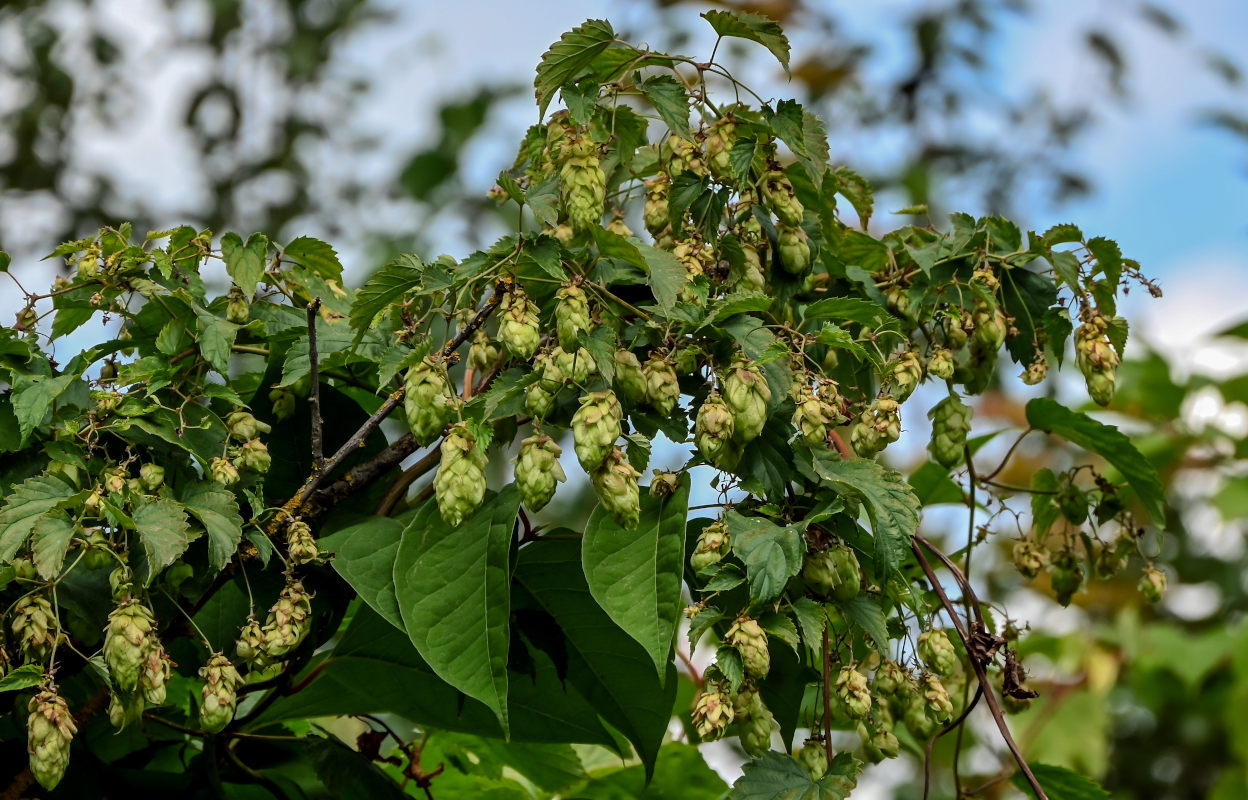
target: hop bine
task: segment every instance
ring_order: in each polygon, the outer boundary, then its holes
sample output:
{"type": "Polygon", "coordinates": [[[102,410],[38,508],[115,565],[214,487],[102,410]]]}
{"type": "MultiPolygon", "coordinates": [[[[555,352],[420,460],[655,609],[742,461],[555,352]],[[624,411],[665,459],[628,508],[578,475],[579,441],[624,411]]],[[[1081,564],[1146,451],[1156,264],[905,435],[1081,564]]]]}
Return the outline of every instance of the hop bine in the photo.
{"type": "Polygon", "coordinates": [[[436,500],[443,519],[452,526],[457,526],[474,513],[483,501],[486,487],[485,469],[488,459],[484,449],[478,445],[475,437],[468,428],[467,424],[462,422],[453,425],[441,444],[441,463],[433,481],[436,500]]]}

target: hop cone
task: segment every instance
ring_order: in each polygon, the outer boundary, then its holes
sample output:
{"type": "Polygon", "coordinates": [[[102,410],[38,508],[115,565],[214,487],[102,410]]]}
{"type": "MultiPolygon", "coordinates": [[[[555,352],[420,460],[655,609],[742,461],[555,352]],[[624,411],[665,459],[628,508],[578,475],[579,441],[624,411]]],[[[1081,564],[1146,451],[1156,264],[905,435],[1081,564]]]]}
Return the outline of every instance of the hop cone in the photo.
{"type": "Polygon", "coordinates": [[[905,701],[904,720],[905,724],[915,736],[921,739],[928,739],[937,731],[937,721],[929,712],[928,703],[921,692],[912,687],[907,690],[907,697],[905,701]]]}
{"type": "Polygon", "coordinates": [[[1035,357],[1024,370],[1020,377],[1026,385],[1033,386],[1041,383],[1046,379],[1048,368],[1048,364],[1043,352],[1037,352],[1035,357]]]}
{"type": "Polygon", "coordinates": [[[589,330],[591,323],[590,307],[584,290],[574,284],[567,284],[556,292],[557,305],[555,310],[556,328],[560,345],[566,352],[574,352],[578,346],[578,333],[589,330]]]}
{"type": "Polygon", "coordinates": [[[672,472],[667,472],[657,469],[653,471],[653,475],[649,489],[651,496],[657,498],[662,498],[670,496],[676,492],[680,484],[680,477],[678,473],[672,472]]]}
{"type": "Polygon", "coordinates": [[[452,388],[444,367],[439,360],[427,357],[418,364],[408,369],[405,380],[404,408],[409,427],[418,444],[426,445],[433,441],[442,433],[450,416],[452,388]]]}
{"type": "Polygon", "coordinates": [[[781,265],[785,271],[792,275],[801,275],[807,272],[811,264],[811,252],[807,235],[803,229],[794,225],[780,224],[778,231],[778,249],[781,265]]]}
{"type": "Polygon", "coordinates": [[[1012,554],[1015,566],[1022,575],[1028,578],[1035,578],[1044,568],[1048,562],[1048,552],[1041,543],[1024,539],[1015,543],[1012,554]]]}
{"type": "Polygon", "coordinates": [[[563,451],[558,444],[547,435],[537,434],[523,440],[516,460],[515,479],[525,506],[534,512],[544,508],[554,495],[558,483],[567,479],[558,459],[563,451]]]}
{"type": "Polygon", "coordinates": [[[227,295],[227,304],[226,317],[227,321],[239,325],[244,325],[249,321],[250,313],[250,305],[238,286],[232,286],[227,295]]]}
{"type": "Polygon", "coordinates": [[[861,586],[860,566],[855,554],[851,548],[844,546],[838,546],[821,553],[808,553],[803,563],[802,577],[809,588],[821,597],[832,597],[843,602],[851,600],[859,593],[861,586]]]}
{"type": "Polygon", "coordinates": [[[946,343],[950,349],[955,351],[960,350],[967,344],[970,332],[974,330],[974,323],[972,317],[961,310],[956,308],[947,311],[943,321],[943,328],[946,343]]]}
{"type": "Polygon", "coordinates": [[[670,182],[665,175],[661,174],[645,182],[645,202],[643,216],[645,227],[654,237],[660,236],[669,226],[669,215],[668,198],[670,182]]]}
{"type": "Polygon", "coordinates": [[[985,353],[994,354],[998,351],[1004,342],[1008,331],[1008,323],[1002,311],[995,305],[990,306],[982,301],[976,299],[972,319],[974,326],[974,337],[976,345],[985,353]]]}
{"type": "Polygon", "coordinates": [[[491,341],[486,333],[482,330],[478,330],[474,336],[474,340],[469,351],[468,362],[471,368],[480,373],[488,372],[497,362],[499,358],[499,350],[491,341]]]}
{"type": "Polygon", "coordinates": [[[694,572],[699,572],[719,562],[729,551],[730,539],[723,521],[717,521],[705,527],[700,534],[693,552],[690,557],[690,565],[694,572]]]}
{"type": "Polygon", "coordinates": [[[104,658],[115,686],[126,692],[135,691],[145,659],[153,647],[159,647],[154,634],[155,621],[151,611],[137,599],[131,598],[120,603],[109,615],[103,648],[104,658]]]}
{"type": "Polygon", "coordinates": [[[770,659],[767,634],[756,620],[743,615],[736,619],[725,635],[725,642],[739,651],[746,674],[757,679],[763,679],[769,671],[770,659]]]}
{"type": "Polygon", "coordinates": [[[919,384],[923,375],[923,363],[917,352],[907,351],[899,356],[894,365],[890,378],[895,389],[894,393],[898,402],[904,402],[919,384]]]}
{"type": "Polygon", "coordinates": [[[299,580],[289,579],[277,601],[269,610],[265,625],[261,628],[263,653],[270,659],[278,660],[287,654],[300,644],[308,631],[307,620],[311,613],[310,597],[299,580]]]}
{"type": "Polygon", "coordinates": [[[756,691],[742,692],[742,702],[737,703],[735,709],[737,717],[738,732],[742,747],[750,757],[759,757],[770,749],[772,729],[775,725],[774,717],[756,691]]]}
{"type": "Polygon", "coordinates": [[[260,623],[254,617],[250,617],[242,628],[236,641],[236,654],[251,666],[262,666],[266,661],[264,649],[264,634],[260,623]]]}
{"type": "Polygon", "coordinates": [[[172,670],[172,662],[163,646],[153,637],[143,659],[138,684],[144,700],[148,705],[155,706],[165,705],[167,686],[172,670]]]}
{"type": "Polygon", "coordinates": [[[928,674],[920,681],[920,690],[924,699],[928,716],[938,722],[948,721],[953,715],[953,706],[947,691],[938,677],[933,674],[928,674]]]}
{"type": "Polygon", "coordinates": [[[457,526],[474,513],[483,501],[486,487],[485,469],[488,459],[484,449],[477,446],[476,440],[465,423],[456,423],[441,443],[441,463],[433,482],[436,500],[443,519],[452,526],[457,526]]]}
{"type": "Polygon", "coordinates": [[[673,178],[685,170],[697,175],[702,176],[706,175],[707,169],[702,159],[701,152],[693,142],[671,135],[667,141],[667,146],[672,155],[669,171],[673,178]]]}
{"type": "Polygon", "coordinates": [[[294,564],[298,565],[314,562],[319,556],[319,549],[309,526],[300,520],[290,524],[287,529],[287,548],[290,561],[294,564]]]}
{"type": "Polygon", "coordinates": [[[766,291],[766,274],[764,270],[762,253],[766,250],[764,243],[753,244],[743,243],[742,247],[743,259],[740,265],[731,265],[726,283],[728,288],[740,291],[766,291]]]}
{"type": "Polygon", "coordinates": [[[551,356],[558,372],[576,384],[583,385],[593,373],[597,372],[597,367],[592,356],[586,348],[577,348],[571,351],[565,351],[562,347],[557,347],[552,350],[551,356]]]}
{"type": "Polygon", "coordinates": [[[536,419],[545,419],[553,408],[555,399],[554,394],[544,389],[540,381],[528,386],[525,391],[525,408],[527,413],[536,419]]]}
{"type": "Polygon", "coordinates": [[[211,655],[205,666],[198,671],[205,680],[199,712],[201,727],[210,733],[217,733],[224,729],[233,719],[237,704],[237,689],[244,681],[228,658],[219,652],[211,655]]]}
{"type": "Polygon", "coordinates": [[[947,468],[954,467],[963,460],[967,436],[971,428],[972,409],[963,403],[957,395],[951,394],[931,409],[928,415],[932,422],[932,438],[928,449],[934,461],[947,468]]]}
{"type": "Polygon", "coordinates": [[[768,405],[771,398],[771,391],[765,378],[757,367],[742,359],[737,359],[723,377],[722,381],[725,402],[733,414],[735,421],[735,436],[741,442],[751,441],[760,434],[766,422],[768,405]]]}
{"type": "Polygon", "coordinates": [[[1059,603],[1064,606],[1068,606],[1074,595],[1082,585],[1085,575],[1084,569],[1080,560],[1070,553],[1064,553],[1053,563],[1050,577],[1053,590],[1059,603]]]}
{"type": "Polygon", "coordinates": [[[941,380],[948,380],[953,377],[955,366],[953,351],[946,347],[935,347],[929,359],[927,367],[929,374],[941,380]]]}
{"type": "Polygon", "coordinates": [[[838,410],[808,386],[802,386],[797,399],[792,422],[805,440],[812,445],[826,444],[829,429],[843,420],[838,410]]]}
{"type": "Polygon", "coordinates": [[[618,524],[627,529],[635,528],[639,520],[640,500],[637,478],[641,475],[629,462],[622,448],[617,446],[612,448],[602,465],[590,473],[591,480],[602,505],[618,524]]]}
{"type": "Polygon", "coordinates": [[[766,204],[784,226],[800,226],[804,212],[803,206],[796,196],[793,187],[786,175],[781,171],[776,169],[768,172],[764,175],[761,183],[762,195],[766,204]]]}
{"type": "Polygon", "coordinates": [[[1119,363],[1119,358],[1107,335],[1108,325],[1106,318],[1097,312],[1089,312],[1085,314],[1086,321],[1075,331],[1075,347],[1077,364],[1084,377],[1090,395],[1097,404],[1105,406],[1112,400],[1116,379],[1116,370],[1119,363]]]}
{"type": "Polygon", "coordinates": [[[165,471],[162,466],[154,464],[143,464],[140,469],[140,474],[139,481],[143,488],[148,492],[155,492],[164,483],[165,471]]]}
{"type": "Polygon", "coordinates": [[[957,669],[958,660],[956,652],[945,631],[936,629],[920,633],[917,642],[918,654],[923,661],[935,674],[945,677],[952,675],[957,669]]]}
{"type": "Polygon", "coordinates": [[[638,358],[631,350],[617,350],[614,355],[614,367],[615,371],[614,386],[617,394],[634,405],[644,402],[647,398],[648,388],[646,375],[638,358]]]}
{"type": "Polygon", "coordinates": [[[1150,603],[1158,603],[1164,595],[1167,585],[1167,579],[1165,573],[1150,565],[1146,567],[1138,583],[1138,589],[1143,597],[1150,603]]]}
{"type": "MultiPolygon", "coordinates": [[[[554,351],[539,353],[534,362],[534,371],[538,376],[538,384],[544,392],[553,395],[557,394],[565,385],[568,377],[561,368],[554,351]]],[[[555,350],[562,354],[562,349],[556,346],[555,350]]]]}
{"type": "Polygon", "coordinates": [[[699,408],[696,419],[695,432],[695,443],[699,451],[708,462],[722,469],[730,468],[739,458],[739,451],[732,442],[735,426],[733,415],[718,393],[712,392],[699,408]]]}
{"type": "Polygon", "coordinates": [[[904,670],[892,660],[885,660],[876,671],[874,679],[874,685],[876,692],[884,696],[897,697],[901,691],[909,685],[909,679],[904,670]]]}
{"type": "Polygon", "coordinates": [[[900,752],[900,742],[892,731],[882,728],[877,729],[873,734],[865,724],[859,723],[857,729],[865,751],[871,763],[879,763],[884,760],[897,757],[900,752]]]}
{"type": "Polygon", "coordinates": [[[540,345],[539,312],[537,307],[523,290],[517,287],[507,294],[500,304],[499,338],[509,352],[521,359],[529,360],[540,345]]]}
{"type": "Polygon", "coordinates": [[[564,148],[572,153],[560,169],[560,190],[567,217],[575,231],[589,230],[600,222],[605,210],[606,179],[593,143],[579,137],[564,148]]]}
{"type": "Polygon", "coordinates": [[[588,473],[596,470],[603,464],[620,434],[623,414],[620,404],[612,391],[590,393],[581,399],[581,406],[573,416],[572,427],[574,438],[574,449],[581,465],[588,473]]]}
{"type": "Polygon", "coordinates": [[[878,452],[891,443],[897,441],[900,435],[899,403],[888,395],[882,395],[874,400],[869,405],[851,431],[851,440],[854,448],[862,457],[868,457],[878,452]]]}
{"type": "Polygon", "coordinates": [[[238,470],[228,459],[217,457],[210,460],[210,473],[212,478],[223,486],[229,487],[237,483],[240,479],[240,475],[238,470]]]}
{"type": "Polygon", "coordinates": [[[705,159],[713,176],[722,180],[733,178],[730,162],[730,152],[735,142],[735,125],[732,119],[727,116],[718,120],[711,126],[704,144],[705,159]]]}
{"type": "Polygon", "coordinates": [[[52,790],[61,780],[69,762],[71,741],[77,732],[77,727],[64,699],[49,689],[43,689],[31,699],[28,706],[28,748],[30,769],[36,779],[45,789],[52,790]]]}
{"type": "Polygon", "coordinates": [[[238,455],[234,462],[237,467],[243,468],[259,474],[267,473],[271,465],[271,456],[265,444],[258,438],[245,443],[240,447],[238,455]]]}
{"type": "Polygon", "coordinates": [[[807,740],[796,754],[796,758],[809,775],[812,780],[817,782],[823,777],[827,770],[828,764],[826,750],[823,744],[816,740],[807,740]]]}
{"type": "Polygon", "coordinates": [[[656,356],[651,356],[642,368],[647,386],[646,397],[650,406],[662,416],[669,416],[675,408],[680,392],[677,375],[671,364],[656,356]]]}
{"type": "Polygon", "coordinates": [[[271,426],[258,420],[251,413],[244,411],[237,411],[228,415],[225,422],[231,436],[239,441],[247,441],[257,438],[260,434],[271,432],[271,426]]]}
{"type": "Polygon", "coordinates": [[[623,218],[622,213],[617,210],[606,227],[607,231],[626,238],[634,235],[623,218]]]}
{"type": "Polygon", "coordinates": [[[110,723],[119,730],[131,724],[136,724],[142,719],[142,715],[146,708],[143,693],[125,694],[114,692],[111,697],[109,706],[107,711],[110,723]]]}
{"type": "Polygon", "coordinates": [[[735,716],[733,704],[717,684],[708,682],[704,691],[700,692],[695,700],[692,720],[700,738],[704,741],[715,741],[723,736],[729,724],[733,722],[735,716]]]}
{"type": "Polygon", "coordinates": [[[12,611],[11,629],[26,663],[41,663],[49,657],[59,634],[59,630],[54,612],[48,600],[39,594],[32,594],[19,598],[12,611]]]}
{"type": "Polygon", "coordinates": [[[835,683],[837,693],[850,717],[857,720],[865,719],[871,710],[872,700],[866,677],[861,673],[849,666],[845,666],[840,671],[835,683]]]}

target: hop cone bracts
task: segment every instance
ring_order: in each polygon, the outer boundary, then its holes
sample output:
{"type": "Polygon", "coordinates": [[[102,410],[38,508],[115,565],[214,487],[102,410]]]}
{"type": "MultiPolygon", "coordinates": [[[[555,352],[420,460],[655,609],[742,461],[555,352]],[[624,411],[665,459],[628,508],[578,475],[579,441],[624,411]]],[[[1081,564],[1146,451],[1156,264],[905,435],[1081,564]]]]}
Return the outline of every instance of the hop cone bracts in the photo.
{"type": "Polygon", "coordinates": [[[485,467],[489,461],[484,449],[478,446],[476,439],[465,423],[458,423],[449,430],[441,445],[441,463],[433,482],[437,503],[443,519],[452,526],[457,526],[474,513],[483,501],[486,487],[485,467]]]}
{"type": "Polygon", "coordinates": [[[612,391],[590,393],[581,399],[581,406],[572,418],[575,452],[582,467],[588,472],[593,472],[603,464],[620,435],[623,412],[619,402],[612,391]]]}
{"type": "Polygon", "coordinates": [[[602,465],[590,474],[592,483],[603,507],[622,528],[631,529],[637,526],[640,510],[640,497],[637,479],[641,474],[630,463],[622,448],[617,446],[612,448],[602,465]]]}
{"type": "Polygon", "coordinates": [[[718,393],[712,392],[698,409],[695,428],[695,443],[699,451],[708,462],[722,469],[729,469],[739,459],[739,452],[732,442],[735,427],[733,414],[718,393]]]}
{"type": "Polygon", "coordinates": [[[743,615],[736,619],[725,635],[725,643],[737,649],[740,654],[747,675],[757,679],[765,678],[770,668],[770,659],[767,634],[756,620],[743,615]]]}
{"type": "Polygon", "coordinates": [[[136,689],[144,663],[151,650],[159,646],[154,633],[155,622],[151,611],[137,599],[131,598],[119,604],[109,615],[109,621],[106,627],[103,654],[114,684],[120,690],[130,692],[136,689]]]}
{"type": "Polygon", "coordinates": [[[771,399],[772,393],[764,376],[758,368],[744,359],[737,359],[722,378],[725,401],[735,420],[735,436],[741,442],[751,441],[760,434],[766,422],[768,405],[771,399]]]}
{"type": "Polygon", "coordinates": [[[562,448],[548,436],[539,433],[523,440],[516,460],[515,479],[525,506],[535,512],[546,506],[554,495],[558,483],[566,480],[566,475],[558,459],[562,453],[562,448]]]}
{"type": "Polygon", "coordinates": [[[972,409],[963,403],[957,395],[951,394],[931,409],[928,415],[932,422],[932,438],[928,449],[934,461],[947,468],[952,468],[963,461],[966,441],[971,427],[972,409]]]}
{"type": "Polygon", "coordinates": [[[530,359],[540,345],[539,310],[522,289],[515,287],[500,302],[499,339],[510,353],[521,359],[530,359]]]}
{"type": "Polygon", "coordinates": [[[452,388],[441,360],[428,357],[409,369],[405,379],[404,409],[410,430],[419,444],[426,445],[435,440],[443,431],[449,419],[452,406],[452,388]]]}
{"type": "Polygon", "coordinates": [[[201,727],[211,733],[221,732],[233,719],[237,704],[237,688],[242,685],[243,680],[229,659],[223,654],[218,652],[212,655],[199,673],[205,679],[199,711],[201,727]]]}
{"type": "Polygon", "coordinates": [[[77,732],[77,727],[65,701],[50,688],[45,688],[31,699],[28,706],[28,749],[30,770],[38,782],[46,789],[51,790],[60,782],[68,765],[71,741],[77,732]]]}
{"type": "Polygon", "coordinates": [[[729,552],[730,540],[725,524],[720,520],[705,527],[700,534],[694,550],[690,557],[690,566],[695,572],[699,572],[719,562],[729,552]]]}

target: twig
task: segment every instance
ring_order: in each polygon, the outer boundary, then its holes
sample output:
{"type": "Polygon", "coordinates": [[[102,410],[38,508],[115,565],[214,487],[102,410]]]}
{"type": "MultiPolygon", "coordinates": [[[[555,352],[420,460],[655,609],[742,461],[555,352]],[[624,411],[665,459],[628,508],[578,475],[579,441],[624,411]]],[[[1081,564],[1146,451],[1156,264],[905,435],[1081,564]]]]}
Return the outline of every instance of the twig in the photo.
{"type": "MultiPolygon", "coordinates": [[[[955,578],[962,579],[961,575],[943,553],[922,537],[916,534],[912,536],[911,546],[928,580],[951,618],[968,654],[978,682],[988,703],[991,714],[1002,736],[1019,767],[1026,777],[1038,800],[1048,800],[1048,796],[1035,776],[1011,734],[999,704],[989,684],[984,666],[972,653],[971,639],[964,622],[959,616],[923,552],[924,546],[936,554],[955,574],[955,578]]],[[[969,585],[962,585],[962,591],[970,592],[969,585]]]]}
{"type": "Polygon", "coordinates": [[[836,430],[830,430],[829,435],[833,443],[836,447],[843,459],[852,459],[853,455],[848,446],[844,440],[836,430]]]}
{"type": "Polygon", "coordinates": [[[822,661],[823,679],[823,706],[824,742],[825,754],[829,763],[831,763],[833,756],[831,741],[831,717],[832,713],[831,692],[831,666],[830,643],[827,620],[825,618],[822,634],[823,657],[822,661]]]}
{"type": "Polygon", "coordinates": [[[689,656],[678,647],[675,647],[675,651],[688,672],[691,678],[700,690],[705,686],[703,677],[689,656]]]}
{"type": "Polygon", "coordinates": [[[310,387],[309,402],[311,414],[311,442],[313,473],[319,473],[324,465],[323,448],[323,420],[321,410],[319,383],[319,356],[317,343],[316,322],[322,299],[318,295],[307,307],[308,342],[310,366],[310,387]]]}
{"type": "MultiPolygon", "coordinates": [[[[998,475],[1006,466],[1014,452],[1026,436],[1035,430],[1030,426],[1022,431],[1006,453],[1000,464],[990,473],[981,479],[986,481],[990,480],[998,475]]],[[[970,463],[968,458],[968,465],[970,463]]]]}

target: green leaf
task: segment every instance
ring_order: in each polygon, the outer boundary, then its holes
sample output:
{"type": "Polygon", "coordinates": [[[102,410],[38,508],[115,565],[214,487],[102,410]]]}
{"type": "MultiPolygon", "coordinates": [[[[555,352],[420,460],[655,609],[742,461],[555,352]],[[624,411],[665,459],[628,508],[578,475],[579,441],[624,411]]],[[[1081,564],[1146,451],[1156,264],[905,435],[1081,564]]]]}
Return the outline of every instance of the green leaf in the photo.
{"type": "Polygon", "coordinates": [[[11,263],[11,255],[4,251],[0,251],[0,273],[8,271],[11,263]]]}
{"type": "Polygon", "coordinates": [[[517,257],[517,265],[521,270],[530,265],[535,266],[548,276],[562,282],[568,280],[568,274],[561,262],[561,246],[557,239],[548,235],[543,235],[525,240],[517,257]]]}
{"type": "Polygon", "coordinates": [[[1062,223],[1050,227],[1040,238],[1045,247],[1052,247],[1059,244],[1081,242],[1084,235],[1078,226],[1068,223],[1062,223]]]}
{"type": "Polygon", "coordinates": [[[14,413],[18,420],[22,445],[26,443],[31,433],[39,426],[56,401],[71,385],[79,377],[73,374],[64,374],[55,377],[18,375],[13,376],[13,387],[10,395],[14,413]]]}
{"type": "Polygon", "coordinates": [[[730,538],[732,550],[746,566],[751,603],[758,604],[767,602],[779,596],[789,579],[801,570],[806,544],[801,529],[796,526],[779,526],[762,517],[746,517],[735,511],[729,511],[724,518],[730,538]]]}
{"type": "Polygon", "coordinates": [[[646,649],[609,618],[592,596],[582,568],[582,542],[577,538],[559,536],[567,531],[554,531],[520,550],[515,576],[516,585],[521,591],[516,595],[514,612],[518,619],[539,609],[545,616],[533,623],[550,627],[551,619],[563,636],[561,646],[567,653],[566,677],[606,721],[623,734],[633,744],[646,767],[652,770],[667,728],[678,682],[672,665],[667,664],[661,678],[652,667],[652,660],[646,649]]]}
{"type": "Polygon", "coordinates": [[[898,571],[908,547],[909,539],[917,529],[919,518],[919,502],[912,489],[901,474],[874,461],[860,458],[842,461],[838,457],[825,452],[815,452],[813,462],[814,470],[821,480],[830,483],[838,493],[855,497],[862,502],[872,523],[872,530],[875,543],[874,560],[881,582],[898,571]]]}
{"type": "Polygon", "coordinates": [[[656,498],[649,493],[642,494],[639,523],[634,530],[622,528],[599,503],[591,514],[585,530],[582,561],[589,588],[594,598],[611,619],[645,648],[660,676],[665,674],[681,609],[681,580],[684,563],[684,543],[690,481],[687,475],[682,475],[678,489],[666,498],[656,498]]]}
{"type": "Polygon", "coordinates": [[[1001,278],[1001,294],[1006,312],[1014,319],[1014,324],[1020,335],[1009,337],[1006,342],[1007,350],[1018,364],[1027,364],[1032,360],[1039,334],[1047,312],[1057,299],[1057,287],[1049,276],[1019,268],[1003,271],[1001,278]]]}
{"type": "Polygon", "coordinates": [[[403,623],[416,649],[439,677],[494,710],[505,733],[509,727],[507,700],[508,688],[509,548],[521,498],[514,484],[509,485],[459,526],[450,526],[437,514],[422,522],[419,517],[404,530],[394,566],[394,582],[403,623]]]}
{"type": "Polygon", "coordinates": [[[839,604],[849,621],[870,636],[877,648],[886,648],[889,640],[884,612],[879,605],[864,594],[859,594],[849,601],[839,604]]]}
{"type": "Polygon", "coordinates": [[[1097,261],[1097,267],[1104,272],[1106,279],[1112,287],[1116,285],[1121,277],[1123,262],[1121,250],[1118,244],[1113,240],[1103,237],[1096,237],[1089,240],[1086,245],[1097,261]]]}
{"type": "Polygon", "coordinates": [[[642,91],[654,106],[660,117],[674,135],[693,141],[689,125],[689,98],[685,87],[672,76],[667,74],[661,74],[649,78],[641,84],[642,91]]]}
{"type": "Polygon", "coordinates": [[[1026,409],[1028,423],[1034,428],[1058,435],[1070,442],[1102,457],[1119,471],[1135,492],[1148,515],[1159,525],[1165,525],[1165,491],[1153,466],[1118,428],[1095,420],[1085,414],[1073,411],[1048,398],[1036,398],[1028,402],[1026,409]]]}
{"type": "Polygon", "coordinates": [[[611,45],[615,38],[615,32],[608,21],[590,19],[575,29],[562,35],[544,54],[538,66],[534,83],[536,100],[539,106],[539,116],[543,118],[555,92],[565,85],[574,82],[578,76],[592,64],[597,56],[611,45]]]}
{"type": "Polygon", "coordinates": [[[10,562],[22,546],[41,517],[75,494],[75,490],[60,478],[37,474],[15,487],[0,510],[0,562],[10,562]]]}
{"type": "Polygon", "coordinates": [[[133,512],[133,521],[145,554],[148,571],[144,581],[145,586],[163,569],[173,563],[185,550],[194,537],[190,533],[185,512],[180,504],[164,498],[137,502],[133,512]]]}
{"type": "Polygon", "coordinates": [[[230,374],[229,369],[231,350],[236,338],[239,326],[228,321],[197,309],[196,313],[199,324],[198,342],[201,353],[206,361],[219,373],[228,378],[230,374]]]}
{"type": "Polygon", "coordinates": [[[708,765],[697,747],[687,743],[668,742],[660,751],[652,776],[640,766],[630,766],[604,775],[596,771],[590,781],[581,788],[561,795],[579,800],[721,800],[728,787],[721,777],[708,765]]]}
{"type": "Polygon", "coordinates": [[[363,331],[371,327],[377,315],[408,292],[421,287],[427,267],[420,258],[413,254],[402,254],[386,264],[366,282],[358,292],[351,308],[350,323],[352,328],[363,331]]]}
{"type": "MultiPolygon", "coordinates": [[[[1108,800],[1112,796],[1095,782],[1073,771],[1063,767],[1032,763],[1030,767],[1037,780],[1050,800],[1108,800]]],[[[1027,778],[1020,772],[1013,777],[1012,782],[1016,788],[1029,796],[1034,796],[1027,778]]]]}
{"type": "Polygon", "coordinates": [[[76,531],[74,523],[63,513],[40,516],[32,528],[32,544],[33,560],[40,576],[47,580],[52,580],[60,571],[70,544],[76,531]]]}
{"type": "Polygon", "coordinates": [[[742,777],[737,780],[728,796],[729,800],[844,800],[855,787],[862,764],[847,753],[841,753],[829,764],[827,772],[818,782],[813,781],[802,765],[793,757],[770,750],[760,758],[746,763],[742,777]]]}
{"type": "MultiPolygon", "coordinates": [[[[404,526],[392,518],[374,516],[320,539],[318,544],[322,549],[335,554],[330,564],[356,591],[364,601],[386,620],[401,630],[405,630],[395,590],[394,567],[404,526]]],[[[427,526],[430,514],[437,514],[435,501],[426,501],[417,512],[414,524],[427,526]]]]}
{"type": "Polygon", "coordinates": [[[318,777],[332,797],[365,797],[371,800],[397,800],[411,797],[380,768],[361,753],[350,748],[337,739],[318,736],[308,736],[299,745],[306,750],[318,777]]]}
{"type": "Polygon", "coordinates": [[[0,692],[17,691],[37,686],[43,682],[44,676],[42,666],[38,664],[27,664],[16,668],[0,678],[0,692]]]}
{"type": "Polygon", "coordinates": [[[234,493],[214,481],[200,481],[189,484],[182,492],[181,499],[187,512],[203,526],[208,538],[209,565],[215,572],[221,570],[232,558],[242,538],[242,520],[234,493]]]}
{"type": "Polygon", "coordinates": [[[746,39],[763,45],[774,55],[788,75],[790,47],[789,43],[779,23],[761,14],[737,11],[713,10],[701,14],[711,25],[717,34],[724,37],[734,37],[746,39]]]}
{"type": "Polygon", "coordinates": [[[669,312],[675,307],[681,290],[687,282],[686,269],[672,253],[642,243],[633,237],[626,238],[597,227],[594,232],[600,251],[603,255],[619,258],[646,271],[650,277],[650,286],[661,310],[669,312]]]}
{"type": "Polygon", "coordinates": [[[861,176],[846,166],[839,166],[832,172],[837,184],[837,192],[849,200],[859,217],[862,230],[867,230],[874,206],[873,192],[869,183],[861,176]]]}
{"type": "Polygon", "coordinates": [[[802,639],[809,648],[816,649],[821,646],[822,633],[827,623],[827,618],[825,610],[822,605],[807,597],[801,597],[792,603],[792,607],[797,625],[800,631],[802,639]]]}
{"type": "Polygon", "coordinates": [[[1020,230],[1014,222],[999,216],[988,216],[981,220],[988,235],[988,246],[990,251],[999,254],[1010,254],[1019,251],[1022,245],[1022,235],[1020,230]]]}
{"type": "Polygon", "coordinates": [[[245,243],[239,235],[231,232],[223,235],[221,239],[222,256],[228,273],[247,298],[249,302],[254,299],[256,289],[265,271],[265,262],[269,245],[267,237],[259,233],[252,234],[245,243]]]}
{"type": "Polygon", "coordinates": [[[808,321],[823,319],[842,320],[856,322],[874,328],[880,327],[892,321],[892,317],[886,308],[868,300],[849,297],[833,297],[816,301],[807,306],[803,314],[804,319],[808,321]]]}
{"type": "Polygon", "coordinates": [[[1062,282],[1072,289],[1077,291],[1079,287],[1079,272],[1080,264],[1074,253],[1067,251],[1053,251],[1048,258],[1053,267],[1055,272],[1062,282]]]}
{"type": "Polygon", "coordinates": [[[301,236],[290,242],[281,252],[284,260],[297,262],[326,280],[341,281],[343,268],[337,253],[331,245],[321,240],[305,236],[301,236]]]}
{"type": "Polygon", "coordinates": [[[560,199],[559,194],[559,174],[553,171],[546,178],[530,187],[526,195],[529,207],[537,220],[544,225],[553,227],[558,223],[560,199]]]}

